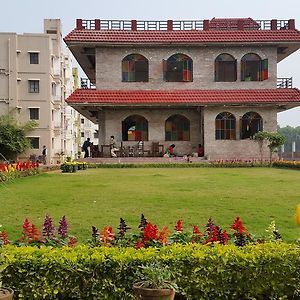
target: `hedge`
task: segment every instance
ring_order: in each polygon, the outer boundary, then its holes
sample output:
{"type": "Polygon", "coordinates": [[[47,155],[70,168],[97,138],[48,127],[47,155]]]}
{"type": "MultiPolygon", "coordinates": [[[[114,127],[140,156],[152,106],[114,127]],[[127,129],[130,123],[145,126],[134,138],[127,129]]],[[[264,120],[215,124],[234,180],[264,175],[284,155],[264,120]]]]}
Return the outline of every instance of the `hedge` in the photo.
{"type": "Polygon", "coordinates": [[[88,163],[88,168],[212,168],[216,167],[231,168],[238,168],[259,167],[268,167],[271,165],[268,163],[263,163],[263,164],[256,162],[241,162],[221,161],[216,162],[190,163],[88,163]]]}
{"type": "Polygon", "coordinates": [[[266,243],[239,248],[233,245],[225,246],[216,245],[211,247],[196,244],[167,246],[159,249],[151,248],[136,250],[132,248],[117,249],[119,248],[78,246],[74,248],[26,247],[7,246],[0,248],[0,265],[6,263],[7,267],[3,273],[3,285],[14,288],[19,299],[129,299],[134,299],[132,288],[133,282],[139,279],[134,275],[139,266],[154,260],[167,265],[173,270],[175,279],[179,287],[178,294],[189,300],[214,299],[300,299],[300,249],[298,245],[279,243],[266,243]]]}
{"type": "Polygon", "coordinates": [[[273,167],[279,168],[283,168],[294,169],[300,170],[300,161],[276,161],[273,163],[273,167]]]}

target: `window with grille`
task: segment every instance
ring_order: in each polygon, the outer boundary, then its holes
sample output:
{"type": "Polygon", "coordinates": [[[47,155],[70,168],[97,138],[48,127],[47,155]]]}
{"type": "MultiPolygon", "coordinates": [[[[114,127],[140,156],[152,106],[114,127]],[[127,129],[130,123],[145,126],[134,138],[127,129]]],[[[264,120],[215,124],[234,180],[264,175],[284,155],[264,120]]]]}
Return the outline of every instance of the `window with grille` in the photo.
{"type": "Polygon", "coordinates": [[[258,113],[254,112],[248,112],[244,114],[241,119],[241,131],[240,129],[241,135],[241,139],[245,139],[253,137],[254,135],[260,131],[263,131],[263,120],[261,116],[258,113]]]}
{"type": "Polygon", "coordinates": [[[232,56],[228,54],[224,53],[225,54],[220,54],[215,60],[215,81],[218,82],[232,82],[237,80],[237,60],[232,56]]]}
{"type": "Polygon", "coordinates": [[[143,116],[137,115],[133,115],[128,117],[122,122],[122,140],[125,141],[147,141],[148,139],[148,121],[143,116]]]}
{"type": "Polygon", "coordinates": [[[30,112],[30,120],[39,120],[39,108],[29,108],[30,112]]]}
{"type": "Polygon", "coordinates": [[[165,140],[168,141],[189,141],[190,139],[190,122],[188,119],[181,115],[172,115],[166,120],[165,125],[165,140]]]}
{"type": "Polygon", "coordinates": [[[137,54],[131,54],[127,56],[122,60],[122,81],[125,82],[148,82],[149,78],[149,64],[147,58],[146,59],[143,55],[137,54]]]}
{"type": "Polygon", "coordinates": [[[164,80],[168,82],[189,82],[193,81],[193,63],[192,59],[188,56],[184,54],[179,53],[173,55],[166,60],[163,60],[163,68],[164,80]]]}
{"type": "Polygon", "coordinates": [[[29,53],[30,59],[30,64],[39,64],[39,53],[31,52],[33,53],[29,53]]]}
{"type": "Polygon", "coordinates": [[[31,145],[31,149],[39,149],[39,137],[28,137],[30,141],[31,145]]]}
{"type": "Polygon", "coordinates": [[[215,136],[216,140],[235,140],[236,138],[236,119],[233,114],[232,114],[228,112],[223,112],[219,114],[218,114],[215,120],[215,136]]]}
{"type": "Polygon", "coordinates": [[[28,88],[29,93],[39,93],[39,80],[29,80],[28,83],[28,88]]]}
{"type": "Polygon", "coordinates": [[[241,81],[262,81],[268,79],[268,59],[266,59],[262,60],[259,55],[258,55],[254,53],[251,53],[244,55],[241,61],[241,81]]]}

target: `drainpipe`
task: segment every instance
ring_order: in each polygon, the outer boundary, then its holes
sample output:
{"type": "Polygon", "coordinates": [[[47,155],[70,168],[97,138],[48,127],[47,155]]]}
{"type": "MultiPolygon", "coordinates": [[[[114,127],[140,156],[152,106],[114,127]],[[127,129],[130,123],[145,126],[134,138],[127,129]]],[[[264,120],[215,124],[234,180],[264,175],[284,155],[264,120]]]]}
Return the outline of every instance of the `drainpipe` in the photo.
{"type": "Polygon", "coordinates": [[[10,82],[11,76],[10,72],[11,64],[11,52],[10,54],[11,49],[10,38],[8,40],[8,115],[10,111],[10,82]]]}

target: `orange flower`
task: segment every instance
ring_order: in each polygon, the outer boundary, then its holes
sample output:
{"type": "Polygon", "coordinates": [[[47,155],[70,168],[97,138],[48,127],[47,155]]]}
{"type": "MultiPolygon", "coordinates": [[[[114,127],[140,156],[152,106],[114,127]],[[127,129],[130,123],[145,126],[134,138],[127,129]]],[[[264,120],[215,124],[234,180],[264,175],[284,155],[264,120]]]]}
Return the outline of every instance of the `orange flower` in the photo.
{"type": "Polygon", "coordinates": [[[99,240],[104,243],[109,244],[114,240],[115,236],[115,235],[112,230],[112,227],[108,226],[105,226],[101,232],[100,235],[99,240]]]}
{"type": "Polygon", "coordinates": [[[169,231],[167,226],[165,226],[160,233],[158,238],[160,242],[164,245],[166,245],[168,241],[169,231]]]}

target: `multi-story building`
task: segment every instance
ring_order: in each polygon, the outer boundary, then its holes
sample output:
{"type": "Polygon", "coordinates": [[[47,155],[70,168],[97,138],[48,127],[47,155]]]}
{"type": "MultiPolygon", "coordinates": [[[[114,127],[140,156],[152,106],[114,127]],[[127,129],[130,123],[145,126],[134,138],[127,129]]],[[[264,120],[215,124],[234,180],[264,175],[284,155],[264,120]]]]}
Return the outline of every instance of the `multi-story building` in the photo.
{"type": "Polygon", "coordinates": [[[61,22],[57,19],[46,19],[44,22],[44,33],[27,33],[23,34],[9,33],[0,33],[0,115],[9,114],[16,118],[20,123],[25,123],[29,120],[36,120],[38,124],[35,130],[29,133],[32,146],[30,150],[20,156],[21,159],[28,159],[30,155],[34,155],[38,156],[42,154],[42,148],[45,144],[48,150],[47,163],[55,163],[61,160],[62,156],[74,150],[68,150],[67,143],[70,138],[66,124],[66,107],[65,98],[71,94],[73,90],[72,78],[72,68],[70,62],[70,56],[68,52],[62,48],[62,39],[61,22]]]}
{"type": "MultiPolygon", "coordinates": [[[[277,113],[298,106],[300,102],[300,91],[292,87],[291,78],[277,78],[277,63],[286,58],[300,47],[300,33],[295,27],[295,20],[284,20],[256,21],[250,18],[240,19],[213,19],[212,20],[194,21],[145,21],[77,20],[76,28],[66,36],[64,40],[92,83],[96,84],[96,89],[81,88],[77,90],[66,101],[86,117],[99,125],[99,145],[108,145],[111,134],[124,146],[144,141],[144,146],[151,152],[153,145],[159,143],[164,148],[175,143],[178,155],[196,152],[199,144],[204,145],[205,155],[211,159],[255,159],[260,157],[258,144],[251,137],[261,130],[273,132],[277,130],[277,113]]],[[[263,155],[268,156],[268,150],[265,146],[263,155]]]]}

